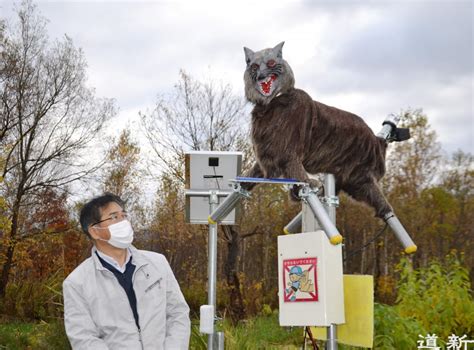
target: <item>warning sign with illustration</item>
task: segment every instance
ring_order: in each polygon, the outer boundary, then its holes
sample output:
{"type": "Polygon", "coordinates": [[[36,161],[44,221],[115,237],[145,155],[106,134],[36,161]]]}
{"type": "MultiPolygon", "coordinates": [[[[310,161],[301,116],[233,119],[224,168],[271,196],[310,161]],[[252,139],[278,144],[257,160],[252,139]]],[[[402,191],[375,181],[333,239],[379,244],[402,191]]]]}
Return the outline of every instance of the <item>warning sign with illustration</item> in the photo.
{"type": "Polygon", "coordinates": [[[291,259],[283,260],[283,278],[284,302],[313,302],[318,301],[317,274],[317,257],[309,258],[291,259]]]}

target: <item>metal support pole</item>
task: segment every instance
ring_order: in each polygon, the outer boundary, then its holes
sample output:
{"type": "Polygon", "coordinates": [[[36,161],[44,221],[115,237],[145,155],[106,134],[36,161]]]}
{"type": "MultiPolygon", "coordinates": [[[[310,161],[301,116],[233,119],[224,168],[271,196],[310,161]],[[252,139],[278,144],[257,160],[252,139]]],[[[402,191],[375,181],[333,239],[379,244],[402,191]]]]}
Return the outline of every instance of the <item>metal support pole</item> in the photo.
{"type": "Polygon", "coordinates": [[[330,219],[335,226],[336,223],[336,209],[339,203],[338,198],[336,195],[335,184],[335,178],[333,174],[325,174],[324,179],[325,202],[325,208],[328,214],[330,219]]]}
{"type": "Polygon", "coordinates": [[[224,332],[217,332],[215,335],[215,348],[219,350],[223,350],[224,348],[225,343],[224,340],[224,332]]]}
{"type": "Polygon", "coordinates": [[[327,326],[327,338],[326,349],[329,350],[336,350],[338,349],[337,336],[337,329],[335,324],[331,324],[328,328],[327,326]]]}
{"type": "MultiPolygon", "coordinates": [[[[324,179],[325,203],[325,208],[327,212],[330,219],[335,227],[336,221],[336,209],[338,202],[335,191],[335,179],[334,175],[330,174],[325,174],[324,179]]],[[[338,350],[337,337],[337,331],[336,324],[331,324],[327,329],[327,337],[326,350],[338,350]]]]}
{"type": "MultiPolygon", "coordinates": [[[[208,305],[212,305],[214,308],[214,314],[213,316],[215,321],[216,303],[216,292],[217,270],[217,223],[209,224],[208,251],[208,305]]],[[[214,212],[218,204],[218,197],[216,191],[211,191],[209,199],[210,209],[210,213],[214,212]]],[[[214,344],[213,340],[215,335],[214,326],[213,324],[213,333],[208,335],[208,345],[207,349],[212,350],[214,344]]]]}

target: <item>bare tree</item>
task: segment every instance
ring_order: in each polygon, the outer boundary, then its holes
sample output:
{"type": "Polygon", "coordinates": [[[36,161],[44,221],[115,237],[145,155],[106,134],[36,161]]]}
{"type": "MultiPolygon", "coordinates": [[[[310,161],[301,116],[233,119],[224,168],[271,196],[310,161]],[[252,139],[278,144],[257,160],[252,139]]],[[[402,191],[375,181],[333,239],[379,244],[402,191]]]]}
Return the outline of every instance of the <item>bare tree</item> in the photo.
{"type": "MultiPolygon", "coordinates": [[[[0,88],[3,93],[0,97],[2,101],[6,101],[6,92],[4,88],[6,83],[7,79],[12,73],[9,69],[10,67],[6,64],[7,60],[7,54],[4,49],[6,45],[6,39],[5,34],[6,26],[4,20],[0,19],[0,82],[0,88]]],[[[12,114],[3,102],[0,106],[0,146],[4,147],[4,142],[7,135],[14,125],[12,114]]]]}
{"type": "Polygon", "coordinates": [[[182,174],[182,167],[184,163],[176,160],[184,160],[184,152],[191,150],[227,151],[233,149],[239,149],[247,143],[246,131],[247,127],[245,112],[246,101],[242,98],[233,95],[231,86],[209,80],[205,82],[201,82],[194,79],[181,69],[179,80],[172,94],[158,96],[155,108],[149,113],[140,113],[143,129],[156,157],[154,164],[164,171],[175,175],[184,182],[182,174]]]}
{"type": "Polygon", "coordinates": [[[90,156],[86,159],[85,152],[93,140],[98,137],[106,121],[114,115],[115,109],[112,100],[100,100],[94,96],[94,91],[85,86],[86,76],[86,63],[81,50],[74,47],[71,39],[66,36],[60,41],[50,42],[46,33],[46,20],[38,14],[35,5],[30,1],[24,1],[17,11],[18,23],[13,27],[6,27],[5,38],[1,43],[2,58],[0,67],[1,77],[0,95],[1,99],[2,124],[9,126],[2,137],[1,144],[6,161],[0,174],[5,180],[4,194],[8,201],[12,229],[2,233],[4,244],[2,248],[4,255],[0,279],[0,297],[4,296],[13,262],[15,247],[23,234],[21,225],[22,217],[28,216],[28,208],[38,191],[50,187],[60,188],[89,174],[97,169],[97,164],[93,165],[90,156]]]}

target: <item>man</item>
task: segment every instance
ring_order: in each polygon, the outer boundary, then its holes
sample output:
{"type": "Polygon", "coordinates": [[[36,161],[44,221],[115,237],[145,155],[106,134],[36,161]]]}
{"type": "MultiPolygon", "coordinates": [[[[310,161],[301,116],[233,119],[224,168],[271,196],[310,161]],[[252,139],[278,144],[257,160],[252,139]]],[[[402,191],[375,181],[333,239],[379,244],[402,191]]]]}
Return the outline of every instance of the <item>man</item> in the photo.
{"type": "Polygon", "coordinates": [[[133,238],[133,230],[124,208],[124,203],[119,197],[112,194],[105,194],[86,203],[80,212],[80,221],[82,229],[93,241],[94,245],[91,256],[78,266],[66,279],[63,284],[65,323],[66,332],[73,349],[111,350],[124,349],[131,350],[166,349],[188,349],[190,331],[189,308],[186,303],[166,258],[161,254],[137,249],[131,245],[133,238]]]}

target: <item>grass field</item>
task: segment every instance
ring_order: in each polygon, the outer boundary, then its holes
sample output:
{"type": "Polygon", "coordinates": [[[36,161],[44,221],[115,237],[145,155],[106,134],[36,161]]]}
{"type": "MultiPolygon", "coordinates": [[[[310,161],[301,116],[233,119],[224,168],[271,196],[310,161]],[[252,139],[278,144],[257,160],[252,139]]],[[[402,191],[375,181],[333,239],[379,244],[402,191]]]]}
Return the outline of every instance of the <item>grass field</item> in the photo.
{"type": "MultiPolygon", "coordinates": [[[[278,320],[277,315],[271,315],[269,316],[263,316],[242,322],[236,326],[232,326],[229,322],[220,323],[217,328],[225,333],[225,349],[296,349],[301,348],[303,339],[303,331],[301,327],[287,328],[283,328],[278,325],[278,320]]],[[[28,350],[26,349],[39,350],[45,349],[52,350],[59,350],[70,349],[62,324],[58,322],[22,323],[12,322],[0,324],[0,350],[28,350]]],[[[207,349],[207,336],[199,334],[199,320],[193,320],[192,325],[192,331],[190,343],[190,349],[207,349]]]]}
{"type": "MultiPolygon", "coordinates": [[[[216,326],[217,331],[223,331],[225,339],[225,349],[283,349],[288,350],[301,349],[303,345],[303,327],[280,327],[278,323],[278,313],[263,315],[239,322],[236,326],[227,321],[218,322],[216,326]]],[[[0,319],[0,350],[65,350],[70,348],[61,320],[54,320],[50,322],[28,323],[15,322],[11,320],[0,319]]],[[[416,348],[416,342],[419,334],[426,334],[426,330],[420,327],[417,321],[412,318],[402,318],[393,307],[384,305],[376,304],[375,311],[375,327],[374,349],[393,350],[407,350],[416,348]]],[[[207,335],[199,334],[199,320],[193,318],[190,343],[190,349],[202,350],[207,348],[207,335]]],[[[339,350],[362,349],[339,344],[339,350]]],[[[324,342],[318,341],[319,349],[324,349],[324,342]]],[[[307,350],[312,348],[308,341],[307,350]]]]}
{"type": "MultiPolygon", "coordinates": [[[[241,322],[236,327],[227,322],[218,325],[217,329],[224,332],[225,344],[225,349],[297,349],[301,348],[303,341],[303,327],[280,327],[278,323],[278,318],[276,314],[269,316],[262,316],[241,322]]],[[[194,321],[192,327],[192,333],[190,347],[192,349],[207,349],[207,335],[203,335],[199,334],[199,321],[194,321]]]]}
{"type": "MultiPolygon", "coordinates": [[[[303,327],[279,327],[277,314],[268,316],[262,316],[244,321],[235,326],[227,322],[218,324],[217,329],[225,333],[225,349],[248,350],[260,349],[291,350],[301,349],[303,344],[303,327]]],[[[0,324],[0,350],[63,350],[70,349],[62,324],[58,322],[47,323],[43,322],[37,323],[24,323],[12,322],[7,324],[0,324]]],[[[199,320],[193,320],[190,344],[190,349],[196,350],[207,349],[207,335],[199,334],[199,320]]],[[[355,348],[339,345],[339,349],[344,350],[355,349],[355,348]]],[[[318,342],[319,348],[324,350],[324,343],[318,342]]],[[[311,349],[308,341],[307,349],[311,349]]]]}
{"type": "Polygon", "coordinates": [[[11,324],[4,324],[0,325],[0,349],[27,349],[29,345],[28,337],[32,332],[36,324],[9,323],[11,324]]]}

